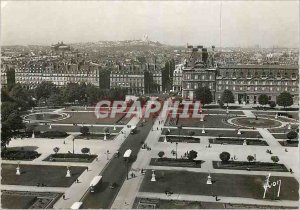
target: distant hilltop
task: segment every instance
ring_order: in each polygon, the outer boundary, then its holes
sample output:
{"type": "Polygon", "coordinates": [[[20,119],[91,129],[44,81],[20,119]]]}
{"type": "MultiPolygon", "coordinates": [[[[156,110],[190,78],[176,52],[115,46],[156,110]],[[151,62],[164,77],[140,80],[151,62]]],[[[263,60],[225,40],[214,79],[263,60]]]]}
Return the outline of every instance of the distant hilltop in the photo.
{"type": "Polygon", "coordinates": [[[143,39],[145,40],[132,40],[114,41],[102,41],[94,42],[78,43],[69,44],[72,46],[82,46],[87,45],[85,46],[91,45],[95,45],[99,47],[114,47],[131,46],[135,46],[140,45],[157,47],[168,46],[163,44],[162,44],[159,42],[150,41],[147,39],[143,39]]]}

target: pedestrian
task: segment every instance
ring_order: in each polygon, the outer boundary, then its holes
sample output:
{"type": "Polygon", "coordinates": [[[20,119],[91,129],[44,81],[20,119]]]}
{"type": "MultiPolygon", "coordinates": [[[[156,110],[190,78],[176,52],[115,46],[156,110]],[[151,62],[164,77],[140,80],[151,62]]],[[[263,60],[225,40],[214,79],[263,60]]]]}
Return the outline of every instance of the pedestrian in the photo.
{"type": "Polygon", "coordinates": [[[158,126],[157,129],[158,131],[158,126]]]}
{"type": "Polygon", "coordinates": [[[215,199],[217,202],[218,200],[218,196],[216,194],[215,199]]]}
{"type": "Polygon", "coordinates": [[[79,179],[77,177],[76,182],[79,183],[79,179]]]}
{"type": "Polygon", "coordinates": [[[65,141],[63,141],[63,144],[65,144],[65,141]]]}
{"type": "Polygon", "coordinates": [[[96,161],[98,161],[98,156],[96,156],[96,161]]]}
{"type": "Polygon", "coordinates": [[[62,196],[65,201],[65,194],[62,195],[64,196],[62,196]]]}
{"type": "Polygon", "coordinates": [[[290,167],[290,170],[289,170],[292,175],[293,171],[290,167]]]}
{"type": "Polygon", "coordinates": [[[86,167],[86,171],[88,172],[88,167],[86,167]]]}

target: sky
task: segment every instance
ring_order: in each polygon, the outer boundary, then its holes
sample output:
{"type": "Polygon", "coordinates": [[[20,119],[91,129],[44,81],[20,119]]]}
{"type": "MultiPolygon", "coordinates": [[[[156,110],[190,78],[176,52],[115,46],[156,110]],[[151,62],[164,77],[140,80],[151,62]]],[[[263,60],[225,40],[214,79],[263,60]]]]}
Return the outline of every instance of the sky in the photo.
{"type": "Polygon", "coordinates": [[[299,35],[299,1],[267,1],[262,1],[146,1],[8,1],[1,1],[1,45],[27,45],[31,44],[42,45],[50,45],[59,41],[69,43],[141,39],[146,34],[151,41],[158,41],[165,44],[178,45],[190,44],[195,45],[231,47],[248,47],[256,45],[263,47],[281,46],[286,47],[298,47],[299,35]]]}

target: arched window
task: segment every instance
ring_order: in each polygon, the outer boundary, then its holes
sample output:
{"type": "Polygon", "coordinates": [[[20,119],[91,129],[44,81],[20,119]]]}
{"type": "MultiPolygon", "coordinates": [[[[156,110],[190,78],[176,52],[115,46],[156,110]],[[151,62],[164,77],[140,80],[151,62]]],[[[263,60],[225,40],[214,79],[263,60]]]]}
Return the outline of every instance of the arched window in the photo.
{"type": "Polygon", "coordinates": [[[229,77],[229,72],[226,72],[225,75],[227,77],[229,77]]]}
{"type": "Polygon", "coordinates": [[[240,77],[244,77],[244,74],[242,70],[240,73],[240,77]]]}
{"type": "Polygon", "coordinates": [[[236,78],[236,72],[233,72],[232,77],[235,78],[236,78]]]}
{"type": "Polygon", "coordinates": [[[262,75],[262,77],[266,77],[266,74],[263,70],[262,75]]]}
{"type": "Polygon", "coordinates": [[[285,79],[286,78],[288,78],[288,73],[286,71],[284,74],[285,79]]]}
{"type": "Polygon", "coordinates": [[[269,77],[272,78],[273,78],[273,74],[274,73],[270,72],[269,77]]]}
{"type": "Polygon", "coordinates": [[[278,78],[282,77],[281,76],[280,72],[278,72],[277,75],[278,78]]]}
{"type": "Polygon", "coordinates": [[[258,72],[256,71],[254,75],[256,77],[258,77],[258,72]]]}
{"type": "Polygon", "coordinates": [[[294,73],[292,73],[292,78],[296,78],[296,74],[294,73]]]}

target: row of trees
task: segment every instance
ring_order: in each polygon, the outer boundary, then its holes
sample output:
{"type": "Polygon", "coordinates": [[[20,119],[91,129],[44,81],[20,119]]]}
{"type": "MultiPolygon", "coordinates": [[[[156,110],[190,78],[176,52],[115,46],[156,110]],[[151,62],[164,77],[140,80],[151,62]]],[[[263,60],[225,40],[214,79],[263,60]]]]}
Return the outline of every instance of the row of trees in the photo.
{"type": "MultiPolygon", "coordinates": [[[[229,152],[224,152],[220,153],[219,157],[223,163],[225,163],[229,161],[231,156],[229,152]]],[[[252,162],[255,161],[255,157],[251,155],[248,155],[247,158],[248,162],[252,162]]],[[[271,156],[271,160],[275,163],[279,162],[279,160],[278,156],[271,156]]]]}
{"type": "Polygon", "coordinates": [[[100,88],[92,84],[79,83],[68,83],[64,88],[59,88],[51,82],[47,82],[45,81],[38,85],[35,91],[35,95],[37,100],[45,103],[50,106],[61,106],[66,103],[77,103],[83,105],[91,105],[95,104],[100,100],[106,99],[113,100],[124,100],[126,93],[126,89],[119,88],[115,88],[110,90],[100,88]]]}
{"type": "MultiPolygon", "coordinates": [[[[199,99],[203,105],[212,103],[213,101],[213,97],[211,91],[208,87],[199,87],[199,88],[195,90],[195,97],[198,101],[199,99]]],[[[279,106],[283,106],[285,108],[289,106],[293,105],[293,96],[288,92],[283,92],[277,97],[277,101],[276,101],[279,106]]],[[[220,102],[220,105],[223,106],[223,104],[227,104],[227,108],[229,103],[234,103],[234,96],[232,92],[232,91],[226,89],[222,94],[220,102]]],[[[258,103],[263,106],[269,104],[271,108],[273,108],[277,105],[274,101],[270,101],[268,96],[265,94],[260,94],[258,98],[258,103]]]]}

